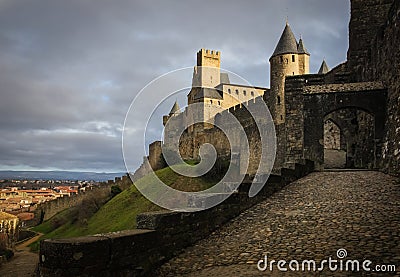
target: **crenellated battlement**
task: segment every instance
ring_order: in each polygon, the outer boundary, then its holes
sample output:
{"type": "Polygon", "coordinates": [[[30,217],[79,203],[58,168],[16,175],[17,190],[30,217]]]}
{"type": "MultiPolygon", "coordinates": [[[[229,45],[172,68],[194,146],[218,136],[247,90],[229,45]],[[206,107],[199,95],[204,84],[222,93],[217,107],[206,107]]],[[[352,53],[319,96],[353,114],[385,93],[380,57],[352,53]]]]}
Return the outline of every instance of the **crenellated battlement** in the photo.
{"type": "Polygon", "coordinates": [[[220,61],[221,55],[220,51],[206,49],[202,48],[197,54],[197,66],[216,67],[220,68],[220,61]]]}
{"type": "Polygon", "coordinates": [[[207,49],[203,48],[199,50],[198,53],[201,53],[199,54],[215,57],[219,57],[220,55],[220,51],[207,49]]]}

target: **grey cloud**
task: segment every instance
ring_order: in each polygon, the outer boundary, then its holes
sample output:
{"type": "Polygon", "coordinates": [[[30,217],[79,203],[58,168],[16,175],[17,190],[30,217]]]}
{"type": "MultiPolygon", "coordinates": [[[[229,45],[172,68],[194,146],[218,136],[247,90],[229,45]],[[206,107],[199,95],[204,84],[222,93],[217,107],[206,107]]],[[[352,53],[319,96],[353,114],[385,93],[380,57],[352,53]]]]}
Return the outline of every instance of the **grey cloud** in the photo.
{"type": "MultiPolygon", "coordinates": [[[[324,55],[331,67],[345,60],[347,48],[347,28],[349,17],[349,1],[310,0],[238,1],[187,1],[73,0],[65,1],[43,0],[5,0],[0,2],[0,168],[67,169],[91,169],[99,171],[124,170],[121,151],[121,128],[130,103],[137,93],[149,82],[160,75],[175,69],[195,65],[195,53],[202,47],[220,50],[222,54],[222,67],[238,74],[256,86],[269,86],[269,58],[280,36],[287,16],[297,39],[301,34],[306,46],[311,53],[311,71],[317,71],[324,55]]],[[[150,108],[152,91],[149,95],[149,103],[144,103],[143,112],[150,108]]],[[[143,157],[137,157],[138,166],[143,157]]],[[[152,129],[151,133],[157,138],[156,132],[152,129]]],[[[167,113],[171,107],[163,107],[167,113]]],[[[138,120],[138,127],[144,124],[138,120]]]]}

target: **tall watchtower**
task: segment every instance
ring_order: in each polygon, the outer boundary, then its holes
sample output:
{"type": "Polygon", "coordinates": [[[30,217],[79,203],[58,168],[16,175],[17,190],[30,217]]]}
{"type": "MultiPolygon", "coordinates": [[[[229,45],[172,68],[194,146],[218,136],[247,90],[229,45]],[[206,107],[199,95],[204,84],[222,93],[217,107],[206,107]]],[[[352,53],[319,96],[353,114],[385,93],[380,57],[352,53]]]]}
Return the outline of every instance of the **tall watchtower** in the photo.
{"type": "Polygon", "coordinates": [[[213,88],[220,84],[220,52],[212,50],[205,49],[201,49],[197,54],[197,65],[195,68],[193,79],[193,86],[205,87],[209,87],[213,88]]]}
{"type": "MultiPolygon", "coordinates": [[[[192,83],[192,88],[188,96],[188,106],[196,102],[202,105],[196,105],[198,110],[194,112],[193,117],[199,118],[201,122],[206,122],[210,120],[219,112],[221,112],[223,97],[222,92],[216,88],[221,83],[220,70],[221,55],[219,51],[205,49],[201,49],[197,54],[197,64],[194,68],[192,83]]],[[[211,126],[205,123],[205,129],[211,126]]]]}
{"type": "Polygon", "coordinates": [[[274,99],[273,115],[276,124],[281,124],[285,122],[285,99],[284,90],[286,76],[308,74],[309,72],[309,57],[310,55],[304,46],[302,39],[300,39],[298,43],[288,23],[286,25],[275,50],[270,59],[270,79],[271,95],[274,99]]]}

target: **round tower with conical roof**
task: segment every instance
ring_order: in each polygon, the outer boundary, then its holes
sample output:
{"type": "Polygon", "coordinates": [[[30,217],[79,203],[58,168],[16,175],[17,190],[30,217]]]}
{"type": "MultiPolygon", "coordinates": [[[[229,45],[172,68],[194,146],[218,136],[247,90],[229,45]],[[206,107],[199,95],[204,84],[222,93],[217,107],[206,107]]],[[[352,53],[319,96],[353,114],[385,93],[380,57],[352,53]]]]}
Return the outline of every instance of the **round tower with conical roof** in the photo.
{"type": "Polygon", "coordinates": [[[274,118],[276,124],[281,124],[285,122],[285,99],[284,94],[285,80],[286,76],[308,74],[309,72],[309,54],[305,47],[302,38],[298,43],[288,23],[286,25],[274,52],[269,60],[270,62],[270,81],[271,95],[275,104],[272,111],[274,118]]]}

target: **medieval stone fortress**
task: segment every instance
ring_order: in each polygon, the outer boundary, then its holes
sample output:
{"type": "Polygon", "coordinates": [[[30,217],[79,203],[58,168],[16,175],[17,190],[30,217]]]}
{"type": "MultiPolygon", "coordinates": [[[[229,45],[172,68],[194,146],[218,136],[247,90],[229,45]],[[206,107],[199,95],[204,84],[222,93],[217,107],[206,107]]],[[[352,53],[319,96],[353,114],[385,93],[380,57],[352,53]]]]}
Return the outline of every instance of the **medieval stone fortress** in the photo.
{"type": "MultiPolygon", "coordinates": [[[[241,138],[250,142],[250,157],[239,157],[238,164],[243,164],[241,160],[249,158],[250,166],[241,173],[254,176],[259,166],[261,147],[260,135],[252,114],[247,111],[256,103],[265,102],[271,111],[277,131],[282,130],[285,123],[285,80],[287,76],[295,76],[309,74],[309,54],[305,47],[302,39],[297,41],[288,23],[287,23],[274,52],[270,58],[271,68],[271,88],[255,87],[250,85],[234,84],[230,82],[229,73],[221,73],[221,52],[213,50],[201,49],[197,54],[197,64],[194,68],[192,83],[192,88],[187,97],[188,101],[185,111],[181,112],[176,101],[169,114],[163,117],[164,126],[168,122],[165,130],[164,143],[168,144],[170,139],[176,139],[178,126],[187,126],[187,130],[180,138],[180,152],[184,160],[199,159],[199,149],[201,145],[208,142],[215,146],[220,157],[227,159],[233,154],[231,146],[219,128],[215,128],[214,124],[227,113],[233,114],[246,129],[247,138],[241,138]],[[200,105],[200,108],[190,109],[193,104],[200,105]],[[199,123],[191,125],[194,121],[199,123]]],[[[152,169],[159,169],[164,166],[161,153],[161,142],[155,142],[150,147],[149,161],[152,169]]],[[[280,163],[275,163],[276,169],[283,166],[283,156],[280,163]]],[[[285,140],[285,138],[277,133],[280,139],[285,140]]],[[[324,73],[322,65],[320,74],[324,73]]],[[[244,144],[241,140],[238,145],[244,144]]]]}
{"type": "MultiPolygon", "coordinates": [[[[171,138],[178,135],[174,132],[174,126],[187,124],[190,117],[200,117],[204,124],[196,127],[190,126],[180,139],[180,153],[183,159],[198,159],[199,146],[208,142],[215,146],[219,155],[228,158],[231,153],[228,143],[218,128],[213,128],[213,124],[225,112],[233,113],[245,128],[250,144],[250,164],[247,175],[254,175],[258,166],[260,138],[250,114],[246,111],[253,102],[264,101],[271,112],[274,121],[277,138],[277,153],[274,168],[291,167],[296,163],[302,163],[306,160],[314,161],[317,169],[340,168],[378,169],[395,174],[399,172],[400,151],[399,138],[400,129],[398,87],[397,49],[392,48],[395,44],[395,36],[383,35],[383,28],[396,32],[396,25],[390,30],[394,15],[386,19],[393,1],[372,2],[365,5],[358,1],[353,1],[350,28],[350,42],[347,61],[330,70],[324,60],[318,74],[310,74],[309,69],[310,54],[301,38],[297,41],[288,22],[270,59],[270,88],[253,87],[246,85],[231,84],[227,73],[221,73],[220,66],[223,53],[213,50],[201,49],[197,54],[197,64],[194,68],[192,84],[193,88],[188,95],[187,105],[200,102],[203,106],[200,114],[194,114],[187,108],[181,112],[178,103],[174,104],[169,114],[163,118],[164,125],[170,119],[169,127],[165,132],[165,143],[171,138]]],[[[159,169],[165,166],[162,160],[161,142],[154,142],[150,146],[148,159],[152,169],[159,169]]],[[[149,166],[144,163],[137,173],[139,177],[149,170],[149,166]]]]}
{"type": "MultiPolygon", "coordinates": [[[[255,87],[244,84],[232,84],[229,75],[222,71],[223,53],[215,50],[201,49],[197,54],[197,63],[194,68],[191,90],[187,96],[188,109],[180,110],[178,103],[174,104],[169,114],[163,117],[163,123],[167,126],[163,142],[158,141],[149,145],[149,155],[133,177],[138,178],[151,169],[156,170],[166,166],[162,156],[162,144],[176,137],[175,126],[186,125],[196,117],[201,119],[201,124],[189,125],[179,138],[179,152],[184,160],[198,160],[200,146],[206,143],[214,145],[219,158],[228,159],[234,154],[223,132],[214,126],[227,114],[235,116],[245,131],[249,145],[249,156],[238,158],[240,173],[247,175],[238,190],[222,203],[209,209],[191,213],[162,211],[141,213],[136,218],[136,229],[67,239],[47,239],[41,242],[38,271],[41,276],[266,276],[270,272],[260,272],[256,265],[264,263],[265,254],[270,259],[322,260],[331,257],[336,258],[336,250],[346,250],[350,260],[372,260],[370,271],[383,271],[392,275],[399,274],[400,266],[400,183],[398,177],[400,170],[400,27],[400,0],[351,0],[351,18],[349,26],[349,46],[347,61],[330,69],[323,60],[318,74],[309,73],[309,63],[312,53],[307,52],[307,38],[297,40],[289,24],[285,26],[275,50],[270,57],[270,88],[255,87]],[[259,167],[262,134],[257,131],[257,123],[247,110],[260,103],[267,105],[271,113],[276,135],[276,157],[271,175],[257,197],[249,197],[249,187],[259,167]],[[193,104],[201,105],[201,112],[192,114],[189,107],[193,104]],[[249,166],[242,170],[241,158],[249,159],[249,166]],[[338,172],[329,168],[347,169],[338,172]]],[[[363,269],[333,272],[326,268],[321,272],[296,272],[298,276],[318,275],[329,276],[370,275],[363,269]]]]}

